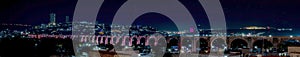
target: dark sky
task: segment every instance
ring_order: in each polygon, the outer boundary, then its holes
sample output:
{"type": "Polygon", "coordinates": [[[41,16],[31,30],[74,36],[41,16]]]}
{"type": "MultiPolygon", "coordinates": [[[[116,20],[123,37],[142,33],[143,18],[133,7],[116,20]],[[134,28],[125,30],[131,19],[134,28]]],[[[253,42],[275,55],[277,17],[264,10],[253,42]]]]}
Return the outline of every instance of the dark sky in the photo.
{"type": "MultiPolygon", "coordinates": [[[[300,22],[299,24],[300,14],[300,0],[220,0],[224,10],[226,18],[227,26],[229,28],[238,28],[246,26],[262,26],[281,27],[285,27],[300,28],[300,22]]],[[[0,3],[1,8],[0,11],[0,23],[15,23],[26,24],[37,25],[43,23],[49,23],[49,13],[53,12],[57,14],[57,18],[59,22],[64,22],[64,16],[68,16],[72,17],[77,1],[78,0],[1,0],[0,3]]],[[[157,27],[161,27],[165,28],[172,27],[173,29],[174,25],[173,22],[169,20],[169,18],[157,13],[148,13],[150,14],[145,14],[141,16],[136,20],[134,24],[151,25],[157,27]],[[139,21],[139,19],[150,19],[145,21],[139,21]]],[[[104,4],[102,5],[101,10],[98,15],[99,15],[97,20],[101,23],[105,23],[110,24],[113,17],[116,12],[121,5],[127,1],[125,0],[105,0],[104,4]]],[[[182,4],[186,6],[191,13],[198,24],[202,24],[200,28],[209,28],[208,20],[204,11],[200,3],[196,0],[179,0],[182,4]]]]}

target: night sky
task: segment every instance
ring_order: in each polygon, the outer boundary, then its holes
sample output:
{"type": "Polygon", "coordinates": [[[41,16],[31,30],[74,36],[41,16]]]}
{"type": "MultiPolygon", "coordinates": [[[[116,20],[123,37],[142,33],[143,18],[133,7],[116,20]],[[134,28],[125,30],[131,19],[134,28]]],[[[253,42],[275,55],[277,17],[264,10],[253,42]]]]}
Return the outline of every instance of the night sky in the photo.
{"type": "MultiPolygon", "coordinates": [[[[300,14],[300,0],[220,0],[226,17],[227,27],[230,28],[240,28],[246,26],[264,26],[279,27],[283,27],[300,28],[300,22],[299,24],[300,14]]],[[[58,22],[64,22],[65,15],[72,17],[77,1],[78,0],[0,0],[0,23],[13,23],[24,24],[37,25],[42,23],[47,24],[49,21],[49,13],[54,12],[57,16],[58,22]]],[[[171,28],[175,28],[174,23],[167,17],[158,13],[148,13],[140,16],[133,24],[146,25],[151,25],[151,26],[163,28],[167,30],[174,30],[171,28]],[[148,19],[143,21],[139,19],[148,19]]],[[[112,20],[114,15],[118,9],[122,4],[126,2],[126,0],[105,0],[99,12],[97,20],[101,23],[110,24],[112,20]]],[[[201,25],[200,29],[201,28],[209,28],[208,18],[207,18],[203,8],[200,3],[196,0],[179,0],[182,4],[186,6],[193,16],[197,23],[201,25]]]]}

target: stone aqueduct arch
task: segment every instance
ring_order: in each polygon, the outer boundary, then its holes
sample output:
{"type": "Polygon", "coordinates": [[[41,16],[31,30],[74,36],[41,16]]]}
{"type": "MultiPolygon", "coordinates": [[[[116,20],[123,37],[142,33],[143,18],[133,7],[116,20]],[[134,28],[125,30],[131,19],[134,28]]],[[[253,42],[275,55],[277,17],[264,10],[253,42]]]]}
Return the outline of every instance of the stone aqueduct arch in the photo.
{"type": "MultiPolygon", "coordinates": [[[[278,45],[284,41],[287,40],[292,40],[290,39],[295,40],[299,40],[300,42],[300,37],[291,37],[293,38],[289,37],[246,37],[238,36],[236,37],[227,37],[226,42],[227,42],[227,46],[228,48],[232,47],[230,46],[232,42],[233,41],[237,39],[239,39],[243,40],[247,42],[247,48],[253,49],[253,45],[255,41],[261,40],[263,39],[268,41],[272,43],[274,48],[278,48],[278,45]]],[[[197,44],[196,44],[200,39],[201,38],[205,39],[206,41],[207,39],[208,44],[210,44],[212,43],[210,42],[214,40],[210,39],[210,37],[194,37],[192,38],[196,38],[197,39],[193,40],[193,46],[196,46],[191,50],[195,51],[196,49],[197,44]]],[[[191,39],[192,37],[180,37],[186,39],[190,38],[191,39]]],[[[210,48],[211,45],[209,45],[210,48]]]]}
{"type": "Polygon", "coordinates": [[[233,41],[239,39],[243,40],[247,42],[247,48],[251,47],[249,45],[249,43],[252,43],[249,41],[247,41],[247,39],[240,37],[229,37],[229,39],[227,39],[227,42],[228,48],[231,48],[231,45],[233,41]]]}

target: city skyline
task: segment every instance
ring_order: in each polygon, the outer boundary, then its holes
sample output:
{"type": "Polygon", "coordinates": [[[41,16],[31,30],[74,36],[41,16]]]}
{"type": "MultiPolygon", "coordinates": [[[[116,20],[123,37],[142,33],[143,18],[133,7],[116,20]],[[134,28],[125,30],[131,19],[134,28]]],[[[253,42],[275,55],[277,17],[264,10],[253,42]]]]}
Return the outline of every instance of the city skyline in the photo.
{"type": "MultiPolygon", "coordinates": [[[[222,4],[226,19],[228,29],[229,28],[239,28],[247,26],[264,26],[279,27],[283,27],[294,28],[298,30],[300,27],[297,22],[300,17],[294,15],[298,15],[300,14],[297,10],[300,8],[297,2],[300,2],[300,1],[286,0],[287,1],[278,0],[271,2],[267,2],[266,0],[258,1],[243,1],[231,0],[225,1],[221,0],[221,4],[222,4]],[[242,21],[244,22],[239,22],[242,21]]],[[[3,2],[8,2],[8,4],[2,4],[4,5],[8,5],[4,7],[0,12],[3,12],[0,15],[1,23],[12,23],[27,24],[36,25],[49,22],[49,16],[48,14],[52,13],[56,13],[57,15],[58,22],[60,21],[64,21],[65,16],[70,16],[70,18],[72,18],[75,7],[76,1],[70,0],[58,1],[27,1],[23,2],[17,0],[14,0],[10,1],[5,1],[3,2]],[[14,10],[16,9],[25,9],[23,10],[14,10]],[[15,2],[20,2],[17,4],[13,2],[15,2]],[[46,2],[47,3],[42,3],[42,2],[46,2]],[[30,6],[33,5],[35,6],[30,6]],[[10,6],[12,7],[7,7],[10,6]]],[[[105,1],[103,7],[101,7],[102,11],[99,11],[98,18],[97,16],[97,21],[100,23],[110,24],[115,13],[121,5],[122,4],[126,2],[126,0],[113,0],[109,1],[105,1]]],[[[204,11],[199,3],[195,3],[196,0],[184,1],[186,0],[178,0],[184,5],[185,5],[193,16],[193,17],[198,25],[199,23],[202,27],[199,28],[209,28],[209,25],[208,20],[204,11]]],[[[149,13],[139,16],[144,19],[137,21],[142,23],[145,24],[160,23],[158,24],[152,24],[155,26],[162,24],[167,24],[162,26],[170,27],[174,27],[174,23],[173,26],[172,21],[165,16],[160,14],[154,13],[149,13]],[[152,21],[154,22],[143,22],[143,21],[152,21]],[[146,20],[148,19],[155,19],[153,20],[146,20]],[[167,26],[171,24],[172,26],[167,26]]],[[[137,20],[139,19],[138,17],[137,20]]]]}
{"type": "Polygon", "coordinates": [[[0,0],[0,57],[20,57],[18,55],[30,57],[113,57],[125,57],[214,57],[218,56],[225,57],[279,57],[300,56],[300,15],[300,0],[0,0]]]}

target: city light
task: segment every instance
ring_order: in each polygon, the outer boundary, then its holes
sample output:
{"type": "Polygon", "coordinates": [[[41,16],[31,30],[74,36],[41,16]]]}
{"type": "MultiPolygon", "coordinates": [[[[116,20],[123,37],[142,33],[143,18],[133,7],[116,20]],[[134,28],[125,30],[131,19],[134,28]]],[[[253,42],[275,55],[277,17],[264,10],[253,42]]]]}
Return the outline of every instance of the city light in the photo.
{"type": "Polygon", "coordinates": [[[300,28],[298,19],[300,18],[299,9],[300,1],[292,1],[288,0],[276,1],[262,1],[244,0],[240,1],[230,0],[203,0],[182,0],[178,1],[158,0],[162,2],[155,2],[156,0],[138,1],[140,0],[118,0],[114,1],[106,0],[78,0],[54,1],[50,0],[36,1],[15,0],[13,1],[1,1],[0,20],[0,57],[300,57],[300,34],[299,30],[300,28]],[[84,3],[81,1],[89,1],[84,3]],[[172,5],[177,3],[179,5],[172,5]]]}

